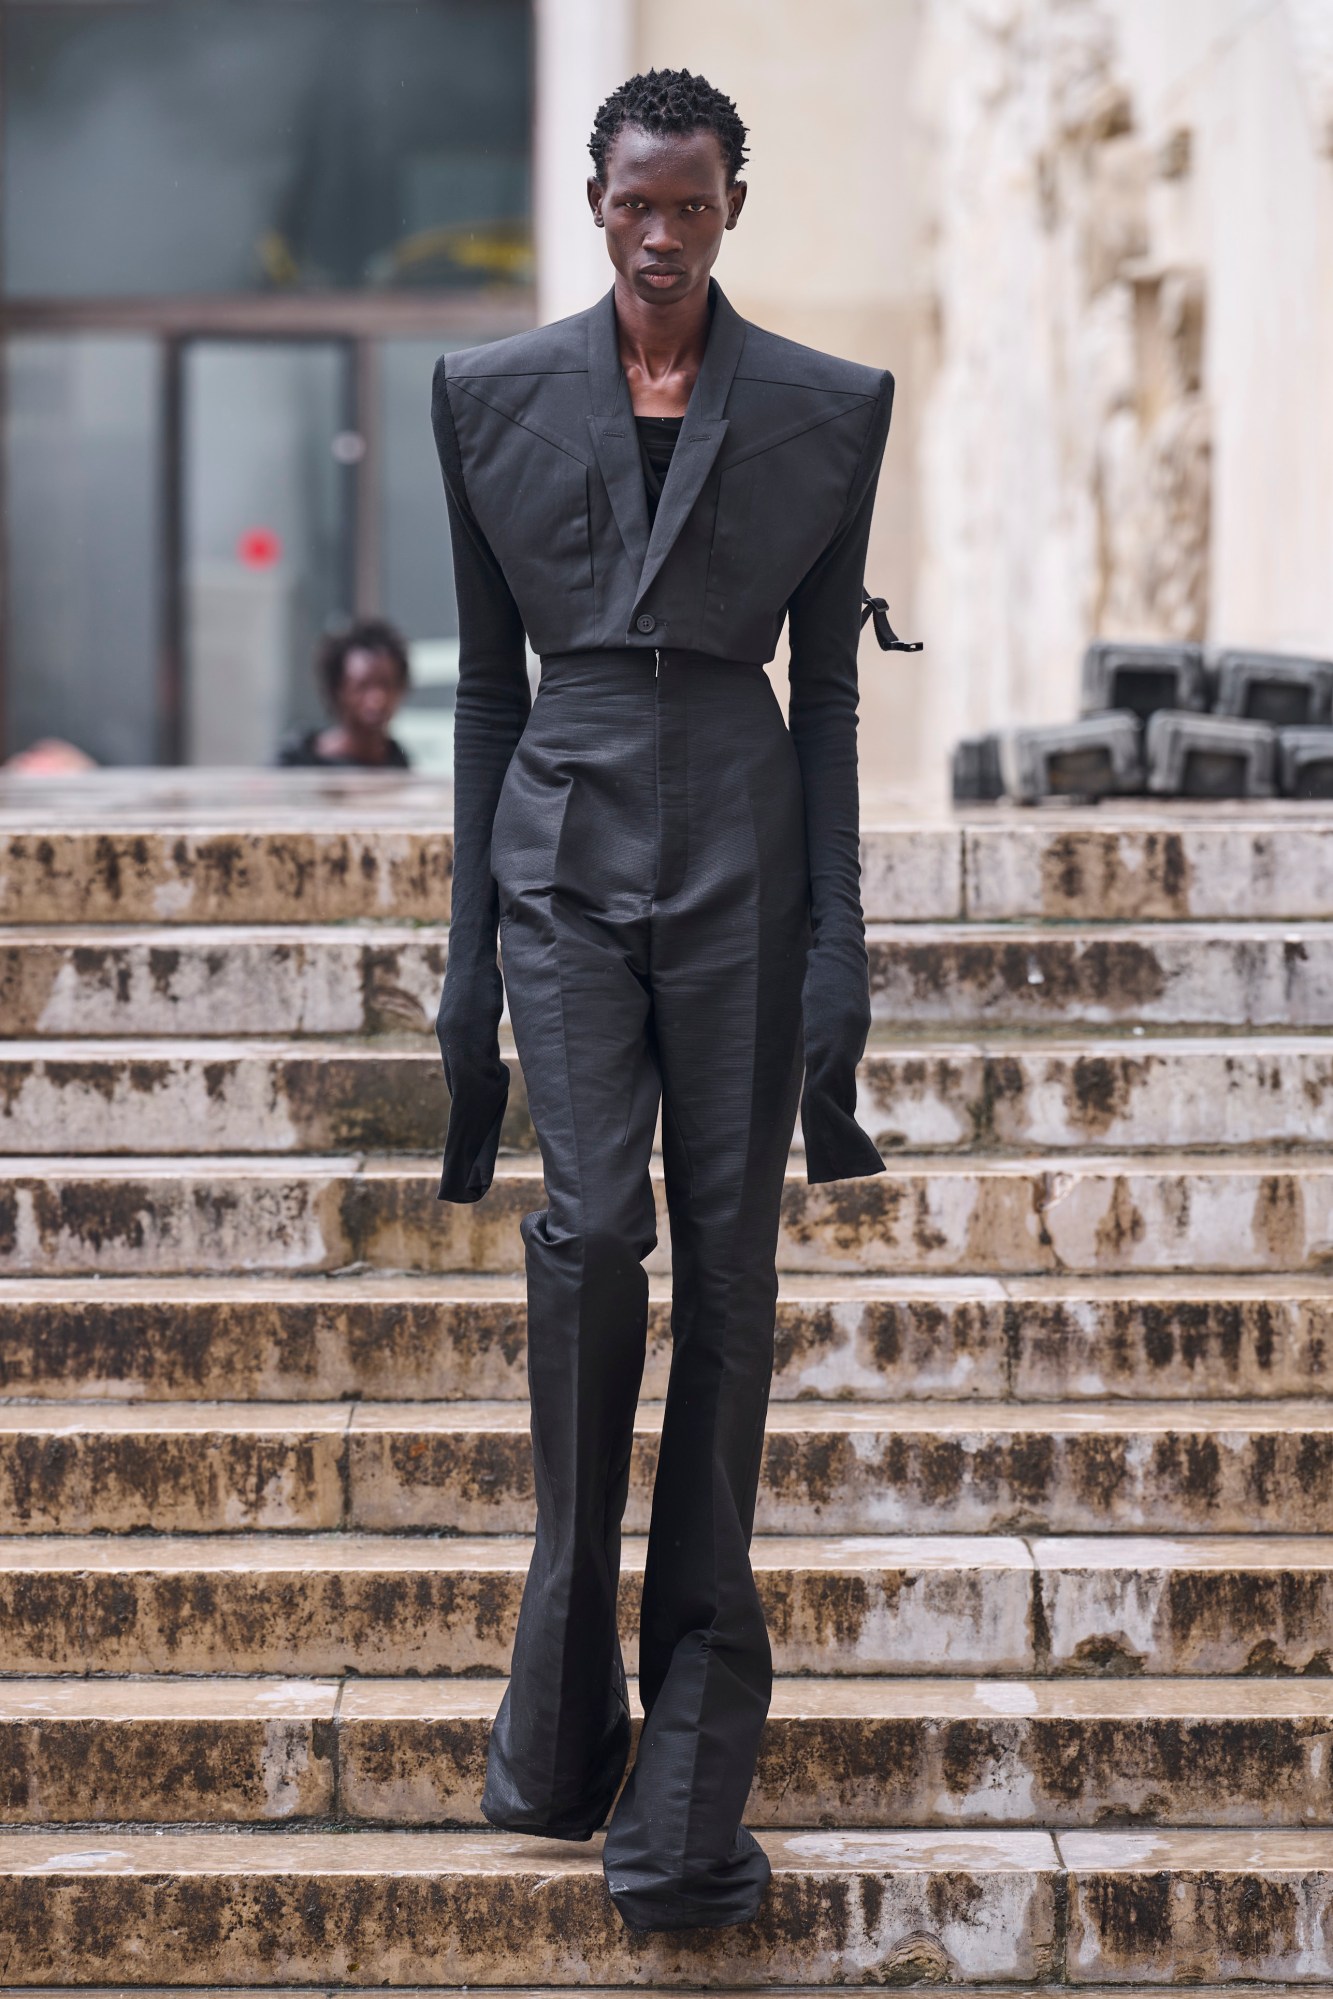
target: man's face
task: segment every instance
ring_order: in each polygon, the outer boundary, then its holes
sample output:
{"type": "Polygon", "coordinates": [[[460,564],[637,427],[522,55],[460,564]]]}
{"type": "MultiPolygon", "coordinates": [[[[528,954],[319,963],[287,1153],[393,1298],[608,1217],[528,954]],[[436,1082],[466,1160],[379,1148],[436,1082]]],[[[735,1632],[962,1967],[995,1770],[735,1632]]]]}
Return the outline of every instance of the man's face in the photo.
{"type": "Polygon", "coordinates": [[[725,159],[716,133],[704,128],[685,134],[657,134],[635,125],[623,126],[608,151],[605,185],[588,180],[589,205],[605,229],[608,250],[615,269],[638,296],[646,302],[667,303],[689,295],[706,283],[726,229],[733,227],[746,197],[744,182],[728,186],[725,159]]]}
{"type": "Polygon", "coordinates": [[[346,655],[336,702],[336,713],[345,724],[362,731],[386,730],[403,698],[404,689],[396,662],[386,653],[354,649],[346,655]]]}

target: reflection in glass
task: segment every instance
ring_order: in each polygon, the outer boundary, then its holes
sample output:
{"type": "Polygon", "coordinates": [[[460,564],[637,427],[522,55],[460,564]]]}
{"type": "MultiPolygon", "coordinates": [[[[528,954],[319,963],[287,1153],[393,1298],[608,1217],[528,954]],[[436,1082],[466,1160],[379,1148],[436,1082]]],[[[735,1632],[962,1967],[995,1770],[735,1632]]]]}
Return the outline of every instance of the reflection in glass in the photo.
{"type": "Polygon", "coordinates": [[[5,102],[3,170],[4,288],[10,296],[57,298],[161,293],[504,285],[530,278],[530,7],[525,0],[99,0],[96,6],[12,0],[1,11],[5,102]]]}
{"type": "Polygon", "coordinates": [[[381,429],[380,472],[382,489],[380,522],[384,612],[415,641],[456,636],[457,628],[450,546],[443,484],[430,424],[431,383],[435,361],[449,344],[435,339],[388,339],[378,349],[378,412],[381,429]]]}
{"type": "Polygon", "coordinates": [[[395,721],[395,731],[418,769],[447,775],[452,771],[453,716],[458,650],[452,559],[442,479],[430,425],[431,380],[435,361],[447,342],[401,339],[384,342],[378,352],[379,419],[382,427],[380,537],[384,605],[387,614],[405,631],[411,643],[414,690],[395,721]]]}
{"type": "Polygon", "coordinates": [[[320,634],[351,614],[352,482],[357,474],[338,447],[347,434],[351,357],[343,342],[282,342],[198,341],[188,344],[184,358],[182,429],[184,492],[182,599],[185,648],[185,757],[189,763],[242,765],[269,762],[287,728],[322,720],[323,710],[311,660],[320,634]]]}
{"type": "Polygon", "coordinates": [[[105,764],[148,764],[157,761],[161,747],[158,689],[159,519],[159,362],[154,342],[139,337],[99,336],[13,336],[5,343],[7,600],[5,605],[6,747],[13,753],[48,735],[65,739],[105,764]]]}

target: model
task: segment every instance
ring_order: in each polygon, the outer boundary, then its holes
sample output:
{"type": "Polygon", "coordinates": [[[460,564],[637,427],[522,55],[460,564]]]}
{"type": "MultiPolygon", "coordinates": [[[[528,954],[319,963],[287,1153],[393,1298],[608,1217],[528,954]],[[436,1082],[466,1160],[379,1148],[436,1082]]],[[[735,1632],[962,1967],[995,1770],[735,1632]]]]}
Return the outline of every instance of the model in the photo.
{"type": "Polygon", "coordinates": [[[709,276],[724,235],[742,215],[745,130],[731,101],[687,70],[632,77],[597,113],[588,196],[615,270],[613,289],[586,313],[437,363],[432,417],[448,495],[459,617],[453,909],[438,1032],[452,1099],[441,1198],[476,1201],[491,1184],[509,1079],[497,1045],[503,982],[545,1173],[546,1208],[523,1221],[537,1527],[507,1689],[490,1740],[483,1815],[507,1829],[582,1841],[607,1821],[604,1873],[622,1919],[639,1931],[742,1923],[756,1912],[770,1869],[741,1820],[771,1693],[771,1652],[749,1555],[773,1352],[779,1207],[801,1085],[807,1176],[815,1182],[883,1170],[853,1113],[870,1010],[858,864],[857,663],[867,536],[892,399],[891,375],[797,346],[742,320],[709,276]],[[632,1736],[616,1618],[621,1529],[648,1321],[645,1260],[658,1239],[650,1166],[660,1102],[671,1245],[673,1349],[643,1583],[638,1672],[645,1719],[635,1766],[621,1789],[632,1736]],[[790,635],[790,730],[765,673],[786,617],[790,635]],[[542,663],[530,713],[524,634],[542,663]]]}

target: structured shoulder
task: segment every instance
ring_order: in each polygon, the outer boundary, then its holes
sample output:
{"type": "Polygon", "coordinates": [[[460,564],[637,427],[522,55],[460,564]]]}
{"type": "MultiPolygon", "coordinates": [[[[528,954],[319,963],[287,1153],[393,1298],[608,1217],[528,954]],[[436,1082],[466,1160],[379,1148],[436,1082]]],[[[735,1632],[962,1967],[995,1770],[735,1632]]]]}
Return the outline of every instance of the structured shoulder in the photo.
{"type": "Polygon", "coordinates": [[[436,363],[437,373],[454,380],[471,378],[585,372],[588,364],[588,311],[486,344],[443,354],[436,363]]]}
{"type": "Polygon", "coordinates": [[[812,348],[747,322],[745,346],[736,372],[739,378],[768,381],[792,387],[806,387],[874,398],[892,390],[893,379],[888,370],[870,367],[812,348]]]}

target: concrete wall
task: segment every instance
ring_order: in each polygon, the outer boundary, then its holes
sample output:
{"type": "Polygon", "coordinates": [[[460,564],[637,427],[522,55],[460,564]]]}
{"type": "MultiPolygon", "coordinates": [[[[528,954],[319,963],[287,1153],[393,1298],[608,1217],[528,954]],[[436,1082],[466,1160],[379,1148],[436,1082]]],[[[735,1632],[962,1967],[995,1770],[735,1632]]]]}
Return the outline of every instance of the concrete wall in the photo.
{"type": "Polygon", "coordinates": [[[539,43],[539,242],[545,314],[576,309],[602,290],[609,273],[582,205],[586,134],[597,99],[631,67],[690,66],[731,93],[752,129],[749,203],[717,271],[740,310],[793,337],[892,368],[899,390],[867,575],[905,631],[928,642],[916,659],[863,649],[863,765],[869,786],[943,786],[948,744],[963,730],[1074,713],[1081,646],[1096,631],[1333,649],[1333,138],[1333,0],[825,0],[816,11],[804,0],[545,0],[539,43]]]}
{"type": "MultiPolygon", "coordinates": [[[[924,312],[918,177],[912,170],[909,95],[922,0],[837,0],[813,10],[807,0],[640,0],[638,38],[640,66],[690,67],[729,93],[751,129],[747,208],[720,256],[716,275],[741,312],[789,337],[894,371],[895,409],[867,568],[871,588],[889,599],[898,631],[915,633],[916,526],[914,421],[921,407],[915,330],[924,312]]],[[[926,656],[884,655],[868,640],[862,651],[862,759],[868,777],[895,777],[891,743],[920,732],[926,656]]]]}
{"type": "Polygon", "coordinates": [[[1087,635],[1195,636],[1216,641],[1333,649],[1333,187],[1314,14],[1329,15],[1327,0],[979,0],[929,5],[912,102],[927,125],[934,230],[931,283],[939,330],[936,372],[921,416],[922,622],[935,654],[923,748],[931,760],[958,729],[1071,713],[1078,653],[1087,635]]]}

